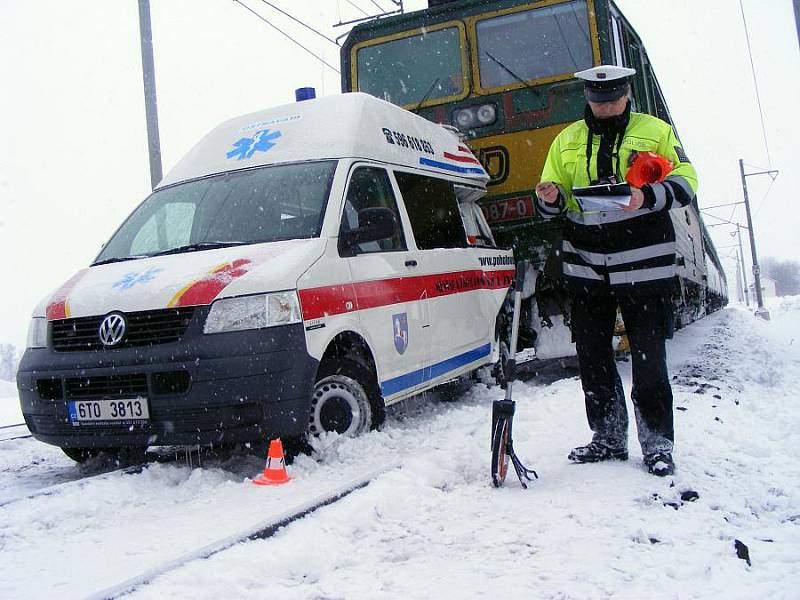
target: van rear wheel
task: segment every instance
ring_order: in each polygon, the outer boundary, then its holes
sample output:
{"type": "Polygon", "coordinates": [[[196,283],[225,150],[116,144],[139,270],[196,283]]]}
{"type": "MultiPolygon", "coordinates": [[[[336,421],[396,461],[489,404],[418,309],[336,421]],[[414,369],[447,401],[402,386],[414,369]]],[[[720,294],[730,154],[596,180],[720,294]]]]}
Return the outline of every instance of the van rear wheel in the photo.
{"type": "Polygon", "coordinates": [[[383,407],[382,398],[371,398],[373,379],[366,369],[354,361],[345,359],[329,363],[320,368],[319,378],[313,389],[308,429],[309,435],[319,435],[325,432],[333,432],[352,437],[366,433],[382,421],[383,412],[379,409],[383,407]],[[380,406],[375,405],[380,401],[380,406]]]}

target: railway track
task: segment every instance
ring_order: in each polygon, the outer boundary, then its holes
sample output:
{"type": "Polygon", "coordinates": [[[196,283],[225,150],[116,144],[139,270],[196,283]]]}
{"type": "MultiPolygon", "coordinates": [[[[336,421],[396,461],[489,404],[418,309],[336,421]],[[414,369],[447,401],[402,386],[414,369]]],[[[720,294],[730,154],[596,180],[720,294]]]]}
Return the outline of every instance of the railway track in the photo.
{"type": "MultiPolygon", "coordinates": [[[[51,484],[16,496],[4,497],[0,496],[0,508],[20,501],[61,494],[65,491],[76,488],[80,488],[92,482],[141,473],[155,464],[177,463],[182,462],[190,468],[201,467],[207,462],[214,464],[214,459],[202,459],[207,453],[213,452],[206,449],[195,449],[191,447],[160,447],[159,449],[148,451],[144,461],[113,468],[111,464],[101,464],[85,474],[81,474],[76,478],[51,484]]],[[[80,469],[76,464],[75,469],[80,469]]]]}
{"type": "Polygon", "coordinates": [[[300,502],[287,510],[269,516],[245,529],[193,550],[186,552],[175,558],[140,573],[115,585],[106,588],[86,597],[86,600],[103,600],[115,598],[129,593],[163,575],[179,568],[193,561],[206,559],[241,543],[253,540],[268,539],[284,527],[323,507],[333,504],[355,491],[364,488],[381,475],[400,467],[399,461],[390,463],[328,490],[324,493],[304,502],[300,502]]]}
{"type": "Polygon", "coordinates": [[[8,425],[0,426],[0,443],[5,442],[32,437],[25,423],[20,423],[8,425]]]}
{"type": "Polygon", "coordinates": [[[92,482],[111,479],[130,474],[140,473],[149,467],[152,463],[143,463],[137,465],[127,466],[104,472],[90,475],[73,480],[50,485],[28,493],[4,498],[0,498],[0,508],[22,501],[42,497],[58,495],[72,489],[84,487],[92,482]]]}

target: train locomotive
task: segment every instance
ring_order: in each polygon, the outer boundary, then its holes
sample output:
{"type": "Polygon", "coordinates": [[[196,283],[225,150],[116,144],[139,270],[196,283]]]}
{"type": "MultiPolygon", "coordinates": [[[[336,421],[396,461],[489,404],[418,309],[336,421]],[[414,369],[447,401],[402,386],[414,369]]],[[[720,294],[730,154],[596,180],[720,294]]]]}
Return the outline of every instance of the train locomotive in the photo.
{"type": "MultiPolygon", "coordinates": [[[[565,324],[569,323],[569,298],[560,281],[558,257],[552,250],[560,238],[560,219],[545,221],[535,212],[534,191],[551,141],[567,125],[583,117],[585,103],[582,83],[573,73],[600,64],[615,64],[636,69],[632,87],[632,110],[651,114],[675,125],[640,37],[614,2],[607,0],[430,0],[428,9],[363,23],[352,29],[341,49],[342,91],[364,91],[456,129],[490,175],[487,195],[479,202],[498,244],[514,248],[516,260],[527,259],[535,271],[535,287],[527,294],[520,344],[531,346],[537,358],[543,360],[575,353],[565,324]]],[[[690,206],[669,212],[676,230],[678,285],[673,301],[677,329],[727,304],[727,286],[725,275],[695,199],[690,206]]]]}

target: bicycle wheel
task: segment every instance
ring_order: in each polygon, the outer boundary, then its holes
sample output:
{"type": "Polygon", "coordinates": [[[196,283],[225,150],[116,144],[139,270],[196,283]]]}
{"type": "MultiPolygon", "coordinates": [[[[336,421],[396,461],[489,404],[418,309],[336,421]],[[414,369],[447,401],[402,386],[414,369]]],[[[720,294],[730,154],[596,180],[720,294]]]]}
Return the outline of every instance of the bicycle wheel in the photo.
{"type": "Polygon", "coordinates": [[[492,449],[491,472],[492,482],[495,488],[503,485],[507,474],[510,456],[507,452],[509,434],[509,428],[510,422],[507,417],[501,417],[497,419],[492,438],[492,449]]]}

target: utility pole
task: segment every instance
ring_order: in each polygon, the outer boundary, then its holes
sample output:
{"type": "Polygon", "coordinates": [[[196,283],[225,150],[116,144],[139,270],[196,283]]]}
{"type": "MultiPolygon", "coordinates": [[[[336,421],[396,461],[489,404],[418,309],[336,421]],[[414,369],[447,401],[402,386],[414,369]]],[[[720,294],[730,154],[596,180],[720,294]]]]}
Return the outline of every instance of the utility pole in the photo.
{"type": "Polygon", "coordinates": [[[793,0],[794,11],[797,33],[798,37],[798,41],[800,44],[800,0],[793,0]]]}
{"type": "MultiPolygon", "coordinates": [[[[738,240],[739,254],[740,258],[739,263],[741,266],[741,277],[742,281],[740,283],[743,287],[743,295],[746,306],[749,306],[749,300],[748,287],[745,268],[744,267],[745,264],[741,236],[741,228],[738,222],[736,224],[738,240]]],[[[737,272],[738,270],[738,265],[737,266],[737,272]]]]}
{"type": "Polygon", "coordinates": [[[738,294],[737,295],[739,301],[742,302],[744,299],[744,291],[742,285],[741,269],[741,265],[740,258],[737,252],[735,252],[736,262],[736,286],[738,294]]]}
{"type": "Polygon", "coordinates": [[[151,190],[155,188],[162,178],[162,170],[160,144],[158,125],[157,106],[154,67],[152,35],[149,0],[138,0],[139,10],[140,37],[145,101],[145,106],[151,181],[151,190]]]}
{"type": "Polygon", "coordinates": [[[746,177],[763,174],[773,175],[777,175],[778,171],[775,170],[763,171],[746,174],[744,170],[743,159],[739,159],[739,163],[746,211],[753,264],[753,270],[755,293],[757,304],[755,315],[769,321],[770,316],[768,311],[764,308],[762,291],[760,281],[760,269],[758,263],[753,224],[752,220],[746,181],[746,177]]]}

